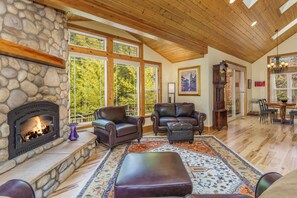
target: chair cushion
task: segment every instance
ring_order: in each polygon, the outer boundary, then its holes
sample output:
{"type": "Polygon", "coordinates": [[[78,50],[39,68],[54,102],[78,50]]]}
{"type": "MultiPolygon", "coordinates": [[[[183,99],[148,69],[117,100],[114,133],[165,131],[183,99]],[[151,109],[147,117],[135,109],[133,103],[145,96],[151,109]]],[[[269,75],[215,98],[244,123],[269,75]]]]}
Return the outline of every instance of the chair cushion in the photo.
{"type": "Polygon", "coordinates": [[[179,117],[190,117],[192,116],[195,109],[195,107],[193,103],[177,103],[176,106],[176,116],[179,117]]]}
{"type": "Polygon", "coordinates": [[[119,137],[131,134],[132,133],[138,132],[137,131],[137,126],[132,124],[124,123],[119,123],[121,124],[116,124],[117,136],[119,137]]]}
{"type": "Polygon", "coordinates": [[[170,122],[178,122],[176,118],[174,117],[161,117],[160,120],[160,126],[167,126],[167,123],[170,122]]]}
{"type": "Polygon", "coordinates": [[[158,112],[160,117],[175,117],[176,113],[175,112],[175,104],[167,103],[163,103],[161,104],[155,104],[155,111],[157,111],[158,112]]]}
{"type": "Polygon", "coordinates": [[[266,190],[261,194],[259,198],[291,198],[296,197],[297,191],[297,187],[296,189],[297,183],[297,170],[294,170],[276,181],[266,190]]]}
{"type": "Polygon", "coordinates": [[[113,122],[116,124],[125,122],[126,113],[125,111],[125,107],[121,106],[117,107],[115,106],[113,107],[108,107],[102,108],[99,110],[99,114],[101,118],[112,121],[113,122]]]}
{"type": "Polygon", "coordinates": [[[297,115],[297,111],[296,110],[292,110],[288,113],[291,115],[297,115]]]}
{"type": "Polygon", "coordinates": [[[197,120],[191,117],[177,117],[177,119],[180,123],[181,122],[189,123],[194,126],[198,125],[197,120]]]}

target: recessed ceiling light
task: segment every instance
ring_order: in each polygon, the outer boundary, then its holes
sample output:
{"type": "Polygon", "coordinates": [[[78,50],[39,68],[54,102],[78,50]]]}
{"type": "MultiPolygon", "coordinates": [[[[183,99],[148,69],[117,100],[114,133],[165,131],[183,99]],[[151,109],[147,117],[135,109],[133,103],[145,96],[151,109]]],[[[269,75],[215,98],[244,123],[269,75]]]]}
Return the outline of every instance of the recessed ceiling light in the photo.
{"type": "Polygon", "coordinates": [[[231,4],[235,2],[235,0],[229,0],[230,5],[231,4]]]}
{"type": "Polygon", "coordinates": [[[254,21],[251,25],[252,27],[256,25],[257,23],[257,21],[254,21]]]}

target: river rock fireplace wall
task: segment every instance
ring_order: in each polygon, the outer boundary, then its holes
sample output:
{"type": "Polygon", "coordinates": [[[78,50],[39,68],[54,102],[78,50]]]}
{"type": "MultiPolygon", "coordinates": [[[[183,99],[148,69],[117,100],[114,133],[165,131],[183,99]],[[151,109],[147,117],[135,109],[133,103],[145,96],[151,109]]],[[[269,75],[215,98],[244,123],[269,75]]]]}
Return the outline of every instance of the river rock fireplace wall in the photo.
{"type": "MultiPolygon", "coordinates": [[[[20,59],[4,55],[0,55],[0,174],[1,174],[31,158],[37,154],[39,154],[67,140],[69,129],[67,125],[69,121],[69,87],[68,64],[65,69],[58,68],[47,65],[20,59]],[[24,105],[34,102],[51,102],[59,107],[58,112],[59,116],[58,120],[52,118],[54,122],[59,122],[59,128],[54,126],[55,133],[59,133],[58,138],[35,148],[16,157],[11,158],[9,149],[11,132],[8,120],[8,113],[24,105]]],[[[45,53],[67,60],[68,58],[68,37],[67,22],[65,14],[54,9],[37,4],[32,1],[14,0],[2,0],[0,3],[0,38],[4,39],[17,44],[26,46],[45,53]]],[[[51,118],[46,116],[47,122],[51,122],[51,118]]],[[[33,122],[33,118],[29,122],[33,122]]]]}
{"type": "Polygon", "coordinates": [[[59,106],[53,103],[49,102],[34,102],[19,107],[13,110],[8,113],[8,121],[10,129],[9,142],[8,148],[9,150],[9,159],[11,159],[49,142],[59,138],[59,106]]]}

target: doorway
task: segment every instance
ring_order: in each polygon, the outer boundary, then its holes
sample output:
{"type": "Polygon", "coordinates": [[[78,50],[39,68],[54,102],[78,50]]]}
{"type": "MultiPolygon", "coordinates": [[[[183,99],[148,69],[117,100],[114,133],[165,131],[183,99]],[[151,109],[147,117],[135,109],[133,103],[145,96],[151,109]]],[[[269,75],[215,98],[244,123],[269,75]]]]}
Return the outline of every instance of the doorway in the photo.
{"type": "Polygon", "coordinates": [[[228,64],[227,73],[227,83],[225,87],[225,106],[227,110],[227,118],[228,122],[238,118],[240,118],[245,115],[244,108],[245,86],[245,80],[244,82],[245,76],[245,69],[231,64],[228,64]]]}

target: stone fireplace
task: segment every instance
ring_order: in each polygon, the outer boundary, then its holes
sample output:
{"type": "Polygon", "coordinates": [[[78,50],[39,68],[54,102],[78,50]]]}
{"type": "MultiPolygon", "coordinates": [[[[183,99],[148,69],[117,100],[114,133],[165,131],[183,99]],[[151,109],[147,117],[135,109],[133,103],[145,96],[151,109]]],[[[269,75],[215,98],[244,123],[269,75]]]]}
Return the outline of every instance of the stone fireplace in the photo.
{"type": "MultiPolygon", "coordinates": [[[[20,59],[4,55],[0,55],[0,174],[5,172],[21,163],[66,140],[69,129],[67,125],[69,120],[69,87],[68,68],[66,64],[66,69],[57,68],[47,65],[20,59]],[[49,111],[43,115],[56,115],[52,118],[46,117],[38,117],[45,118],[49,122],[53,121],[55,124],[54,128],[55,134],[51,138],[52,140],[47,142],[43,139],[51,135],[46,134],[41,136],[39,132],[29,130],[20,134],[15,137],[16,130],[27,127],[25,123],[25,119],[29,119],[27,125],[34,122],[37,112],[21,113],[15,114],[28,105],[29,109],[35,109],[29,104],[38,104],[39,102],[46,103],[52,103],[51,107],[55,109],[56,113],[49,111]],[[40,136],[33,141],[25,141],[26,138],[31,139],[36,136],[40,136]],[[26,149],[25,145],[30,145],[26,149]],[[13,116],[9,115],[16,114],[13,116]],[[22,114],[22,116],[18,118],[22,114]]],[[[0,2],[0,38],[27,47],[67,60],[68,54],[68,33],[65,14],[54,9],[40,5],[28,0],[5,0],[0,2]]],[[[52,128],[50,123],[48,127],[48,129],[52,128]]]]}
{"type": "Polygon", "coordinates": [[[60,137],[59,130],[59,106],[53,103],[49,102],[33,102],[19,107],[13,110],[8,113],[8,122],[10,130],[10,133],[8,137],[9,143],[8,147],[9,155],[9,159],[13,158],[36,148],[54,140],[60,137]]]}
{"type": "MultiPolygon", "coordinates": [[[[9,54],[0,56],[0,185],[8,180],[17,178],[25,180],[31,184],[37,197],[47,197],[94,153],[96,136],[90,133],[82,133],[77,141],[68,141],[69,129],[67,125],[69,121],[69,78],[68,74],[69,68],[67,64],[60,68],[50,66],[44,63],[29,61],[33,59],[21,59],[9,54]]],[[[67,23],[65,14],[54,9],[37,4],[30,0],[0,0],[0,38],[4,40],[55,56],[66,61],[68,57],[68,36],[67,23]]]]}

